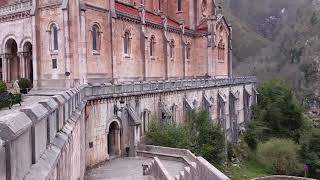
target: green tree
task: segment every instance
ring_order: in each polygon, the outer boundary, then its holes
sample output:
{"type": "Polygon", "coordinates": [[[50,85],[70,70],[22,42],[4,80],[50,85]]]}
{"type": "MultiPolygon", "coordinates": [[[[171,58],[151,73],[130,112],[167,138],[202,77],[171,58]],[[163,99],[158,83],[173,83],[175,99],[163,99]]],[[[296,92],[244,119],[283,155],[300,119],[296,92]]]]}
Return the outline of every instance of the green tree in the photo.
{"type": "Polygon", "coordinates": [[[320,175],[320,129],[314,128],[313,128],[306,131],[305,132],[302,136],[300,140],[301,150],[300,149],[300,154],[305,163],[306,164],[310,165],[311,169],[310,175],[314,178],[320,178],[319,173],[320,175]]]}
{"type": "Polygon", "coordinates": [[[249,146],[254,149],[259,141],[265,141],[272,137],[283,138],[288,138],[292,139],[296,142],[298,142],[300,137],[301,130],[304,124],[303,114],[303,110],[287,83],[281,80],[271,80],[263,83],[259,88],[258,104],[254,109],[252,119],[249,130],[246,135],[245,139],[249,146]]]}

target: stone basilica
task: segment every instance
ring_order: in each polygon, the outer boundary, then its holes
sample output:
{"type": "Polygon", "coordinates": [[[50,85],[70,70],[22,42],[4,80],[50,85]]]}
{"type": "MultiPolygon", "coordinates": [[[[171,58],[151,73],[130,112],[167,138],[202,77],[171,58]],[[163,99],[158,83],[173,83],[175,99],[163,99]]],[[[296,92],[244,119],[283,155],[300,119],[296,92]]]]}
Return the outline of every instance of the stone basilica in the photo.
{"type": "Polygon", "coordinates": [[[221,14],[217,14],[217,8],[213,0],[199,0],[195,1],[183,0],[112,0],[2,0],[0,6],[0,33],[1,45],[0,50],[1,54],[0,73],[2,79],[9,84],[20,78],[27,78],[32,80],[35,88],[64,88],[75,87],[81,84],[100,82],[112,82],[178,79],[187,79],[199,77],[226,77],[231,75],[231,29],[221,14]]]}
{"type": "Polygon", "coordinates": [[[16,105],[11,109],[0,109],[0,180],[86,180],[117,179],[138,180],[142,179],[159,180],[228,180],[229,178],[204,159],[187,150],[144,145],[145,136],[153,119],[164,123],[171,122],[182,123],[190,117],[192,111],[202,108],[208,112],[210,120],[222,128],[225,141],[225,154],[229,143],[237,143],[241,132],[247,127],[251,114],[251,107],[257,102],[256,77],[233,77],[232,72],[232,30],[219,10],[215,0],[0,0],[0,76],[10,89],[15,81],[21,78],[30,79],[33,83],[33,90],[27,95],[23,95],[22,107],[16,105]]]}

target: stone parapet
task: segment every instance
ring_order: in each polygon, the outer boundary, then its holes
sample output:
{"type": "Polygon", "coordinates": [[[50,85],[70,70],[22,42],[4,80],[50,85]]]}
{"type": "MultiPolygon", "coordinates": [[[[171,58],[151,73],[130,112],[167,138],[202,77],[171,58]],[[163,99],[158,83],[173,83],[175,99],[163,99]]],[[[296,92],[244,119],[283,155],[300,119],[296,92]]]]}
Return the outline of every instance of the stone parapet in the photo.
{"type": "Polygon", "coordinates": [[[21,109],[20,112],[9,114],[0,118],[0,180],[39,179],[67,179],[71,177],[75,179],[83,177],[84,172],[77,172],[85,169],[80,167],[83,163],[77,162],[75,166],[64,166],[68,169],[59,167],[66,163],[80,161],[79,155],[85,144],[80,142],[81,133],[84,129],[79,122],[83,120],[82,116],[85,104],[80,98],[80,89],[76,88],[67,91],[59,95],[54,96],[46,100],[21,109]]]}
{"type": "Polygon", "coordinates": [[[249,76],[247,77],[243,77],[220,79],[201,79],[179,80],[158,81],[140,82],[132,82],[117,84],[106,84],[90,85],[84,88],[84,96],[89,100],[98,98],[102,98],[113,97],[121,95],[123,96],[126,95],[156,93],[162,92],[179,91],[195,89],[203,88],[222,87],[226,86],[246,84],[253,83],[257,83],[257,77],[249,76]]]}

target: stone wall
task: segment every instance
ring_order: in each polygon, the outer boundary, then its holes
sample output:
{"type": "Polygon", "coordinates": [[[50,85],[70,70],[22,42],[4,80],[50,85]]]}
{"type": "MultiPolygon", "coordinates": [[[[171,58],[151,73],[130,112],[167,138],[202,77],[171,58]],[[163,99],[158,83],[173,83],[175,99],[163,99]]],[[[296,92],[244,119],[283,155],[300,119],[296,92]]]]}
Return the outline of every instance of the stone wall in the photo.
{"type": "Polygon", "coordinates": [[[98,163],[109,160],[111,156],[108,152],[108,148],[110,149],[108,142],[110,124],[114,122],[119,125],[120,141],[117,145],[119,154],[123,156],[134,156],[138,144],[143,138],[152,120],[159,120],[165,122],[172,122],[183,123],[188,115],[188,112],[192,109],[206,108],[209,112],[213,123],[219,123],[224,127],[225,137],[231,142],[236,142],[240,131],[245,127],[248,120],[245,121],[244,112],[244,99],[243,92],[251,93],[248,109],[253,104],[255,100],[254,96],[255,78],[246,77],[248,78],[195,80],[167,81],[139,82],[112,84],[103,84],[88,86],[83,89],[85,98],[88,100],[86,108],[86,157],[87,167],[91,167],[98,163]],[[223,108],[225,112],[223,116],[218,117],[218,102],[219,96],[224,96],[225,99],[223,108]],[[235,108],[230,110],[230,96],[237,96],[235,102],[235,108]],[[233,112],[237,115],[231,117],[229,111],[233,112]]]}
{"type": "Polygon", "coordinates": [[[80,89],[71,89],[59,95],[53,96],[46,100],[20,110],[20,112],[10,114],[0,118],[0,178],[1,180],[40,179],[83,179],[85,170],[84,151],[84,135],[80,132],[84,131],[84,110],[85,105],[80,98],[80,89]]]}
{"type": "MultiPolygon", "coordinates": [[[[24,107],[17,112],[4,116],[0,118],[0,180],[5,180],[68,179],[75,180],[84,178],[85,169],[112,158],[122,156],[137,156],[137,147],[146,132],[153,115],[164,122],[169,121],[184,122],[189,110],[207,106],[212,118],[212,121],[218,123],[222,121],[226,128],[226,137],[231,140],[234,133],[238,133],[240,127],[244,126],[243,108],[244,104],[242,94],[245,92],[251,94],[250,105],[255,101],[254,95],[256,79],[252,77],[224,79],[202,79],[167,81],[139,82],[112,84],[89,85],[59,93],[29,107],[24,107]],[[237,122],[238,127],[234,130],[228,114],[229,110],[230,95],[237,96],[235,109],[238,113],[237,122]],[[225,118],[218,117],[217,110],[219,96],[224,96],[224,106],[225,118]]],[[[204,178],[214,176],[215,168],[206,168],[210,165],[204,163],[203,159],[196,157],[189,151],[155,148],[164,153],[183,156],[185,162],[191,162],[190,169],[184,169],[188,172],[195,172],[192,162],[197,164],[204,178]]]]}

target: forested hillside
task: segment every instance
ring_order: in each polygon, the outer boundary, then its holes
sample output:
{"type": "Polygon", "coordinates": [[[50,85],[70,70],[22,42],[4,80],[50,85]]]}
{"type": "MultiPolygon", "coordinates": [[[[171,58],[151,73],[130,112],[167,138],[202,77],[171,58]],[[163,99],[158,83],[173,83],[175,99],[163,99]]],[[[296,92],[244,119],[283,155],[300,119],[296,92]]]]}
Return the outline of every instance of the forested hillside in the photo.
{"type": "Polygon", "coordinates": [[[320,96],[320,82],[319,69],[320,47],[319,37],[320,33],[320,1],[316,0],[226,0],[222,2],[223,12],[228,18],[233,27],[234,74],[239,75],[247,75],[249,74],[258,76],[260,81],[277,78],[288,80],[294,89],[299,98],[308,106],[313,105],[320,96]]]}

